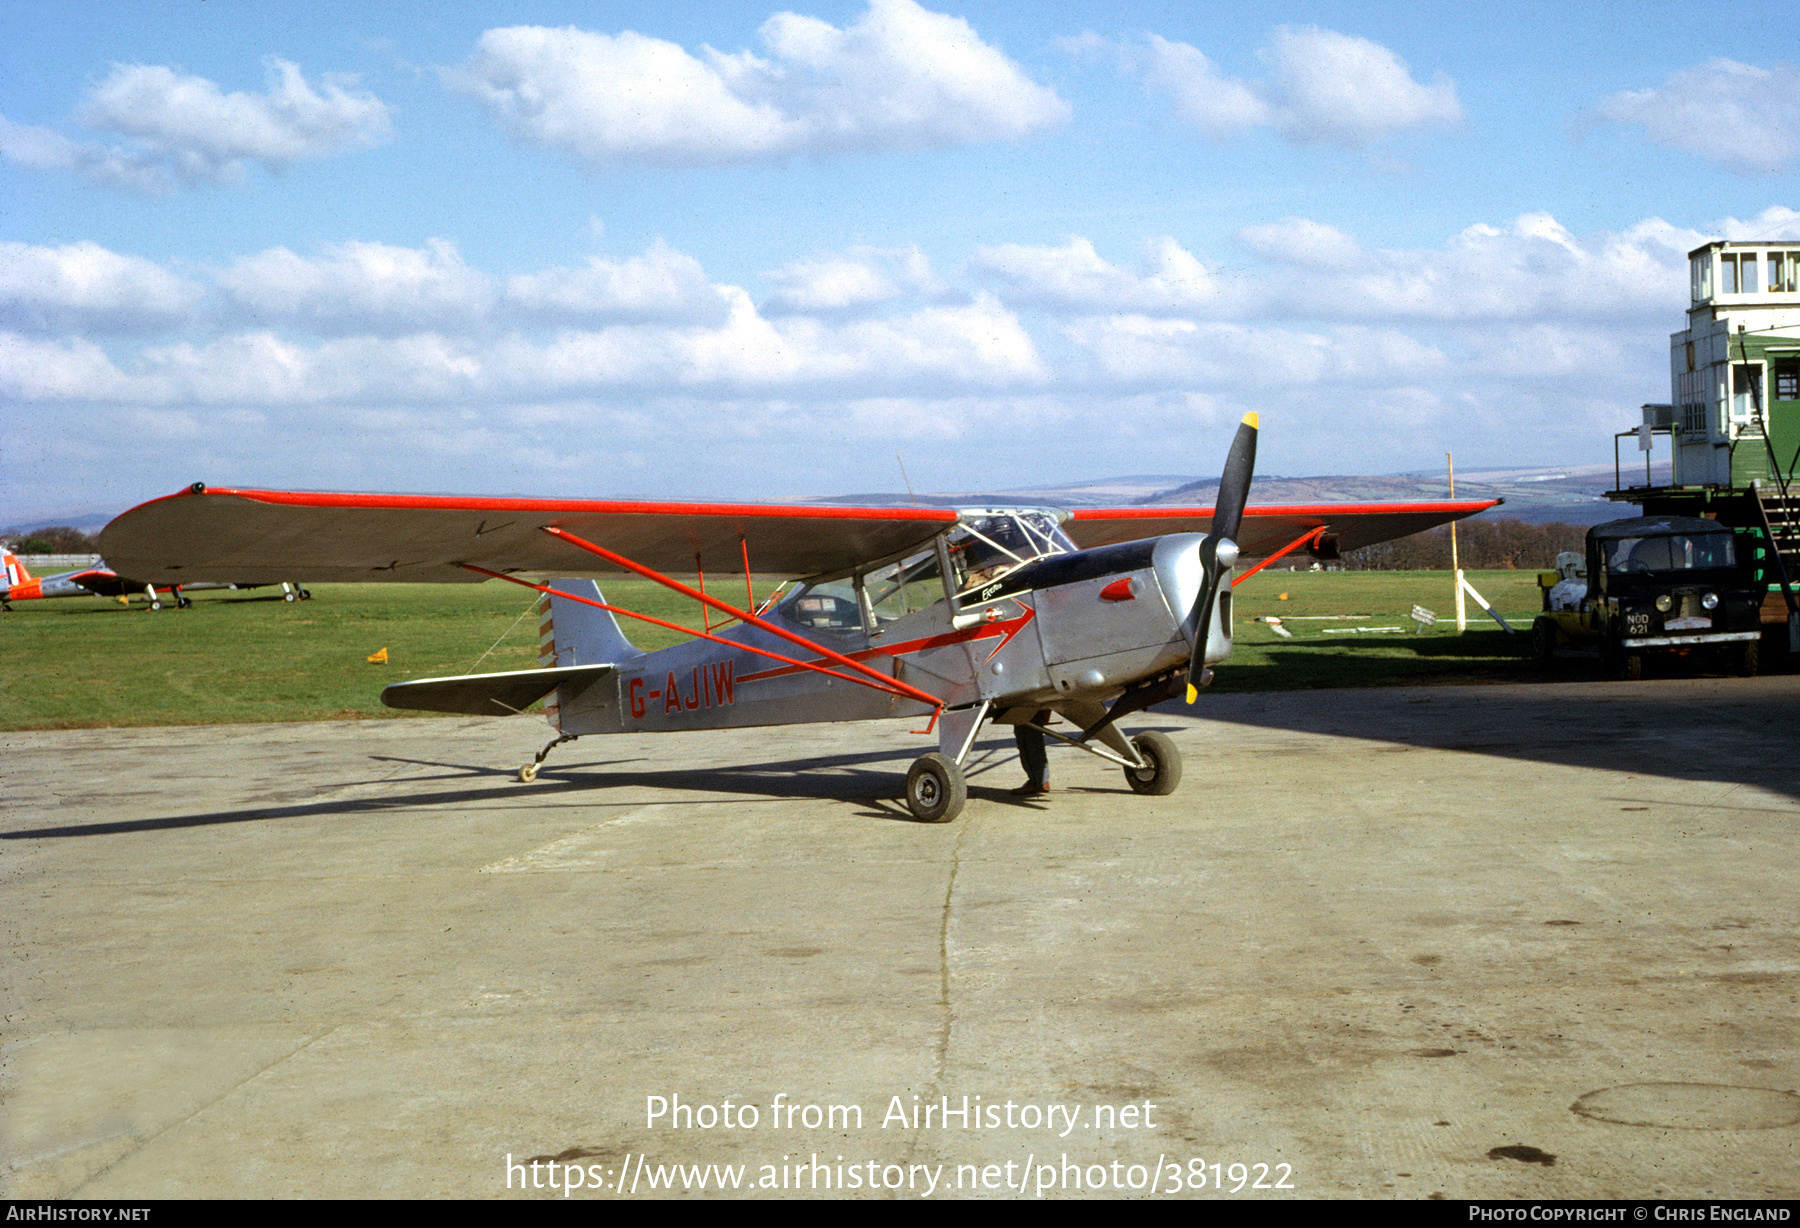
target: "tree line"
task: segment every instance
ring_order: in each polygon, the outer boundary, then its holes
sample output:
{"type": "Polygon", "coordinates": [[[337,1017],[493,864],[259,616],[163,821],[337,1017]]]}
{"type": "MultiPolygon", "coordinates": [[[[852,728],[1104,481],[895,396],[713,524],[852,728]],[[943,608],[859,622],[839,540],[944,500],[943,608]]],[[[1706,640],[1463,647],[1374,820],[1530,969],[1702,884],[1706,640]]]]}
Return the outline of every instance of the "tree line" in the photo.
{"type": "Polygon", "coordinates": [[[92,554],[98,551],[97,545],[92,537],[70,526],[55,526],[33,530],[28,534],[12,539],[13,552],[22,555],[65,554],[92,554]]]}
{"type": "MultiPolygon", "coordinates": [[[[1481,517],[1456,523],[1459,566],[1468,570],[1513,569],[1537,571],[1554,569],[1556,554],[1566,551],[1583,552],[1587,526],[1563,522],[1534,523],[1514,518],[1481,517]]],[[[1353,550],[1344,555],[1343,566],[1348,570],[1451,570],[1450,526],[1445,525],[1414,535],[1353,550]]]]}

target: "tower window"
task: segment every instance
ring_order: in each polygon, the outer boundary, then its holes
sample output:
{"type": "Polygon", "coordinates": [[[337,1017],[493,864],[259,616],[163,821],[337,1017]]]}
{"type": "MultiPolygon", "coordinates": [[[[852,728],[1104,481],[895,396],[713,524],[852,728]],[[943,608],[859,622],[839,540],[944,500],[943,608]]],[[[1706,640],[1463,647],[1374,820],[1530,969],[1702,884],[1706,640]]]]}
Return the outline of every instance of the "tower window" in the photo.
{"type": "Polygon", "coordinates": [[[1800,359],[1785,359],[1776,361],[1774,368],[1775,399],[1785,401],[1800,400],[1800,359]]]}

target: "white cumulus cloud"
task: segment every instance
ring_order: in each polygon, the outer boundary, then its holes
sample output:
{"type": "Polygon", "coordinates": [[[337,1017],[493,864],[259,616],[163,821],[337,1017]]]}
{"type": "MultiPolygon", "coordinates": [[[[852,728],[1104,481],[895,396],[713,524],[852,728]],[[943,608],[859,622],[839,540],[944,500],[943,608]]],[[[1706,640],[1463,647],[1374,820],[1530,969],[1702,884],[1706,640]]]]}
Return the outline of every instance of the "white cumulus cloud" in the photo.
{"type": "Polygon", "coordinates": [[[334,329],[365,328],[380,331],[403,331],[482,319],[489,311],[496,296],[491,277],[466,265],[452,242],[433,238],[421,250],[367,241],[352,241],[333,246],[320,258],[303,257],[282,246],[241,258],[215,276],[218,285],[243,313],[260,320],[305,322],[334,329]]]}
{"type": "Polygon", "coordinates": [[[800,312],[839,311],[873,306],[908,296],[931,296],[942,290],[924,253],[915,245],[904,248],[884,249],[865,246],[854,247],[843,253],[792,262],[760,276],[776,288],[770,302],[778,309],[800,312]]]}
{"type": "Polygon", "coordinates": [[[794,154],[928,147],[1021,137],[1067,118],[1069,107],[958,18],[927,11],[911,0],[873,0],[861,19],[845,28],[793,13],[777,13],[760,28],[767,56],[748,51],[726,54],[704,46],[697,56],[673,43],[628,31],[613,36],[574,28],[516,27],[486,30],[468,66],[444,73],[447,84],[484,101],[515,135],[592,161],[707,164],[778,158],[794,154]]]}
{"type": "Polygon", "coordinates": [[[1674,74],[1660,87],[1620,92],[1603,101],[1594,111],[1602,121],[1642,125],[1647,138],[1736,171],[1772,173],[1781,171],[1800,155],[1800,69],[1784,64],[1767,69],[1722,58],[1674,74]]]}
{"type": "Polygon", "coordinates": [[[1222,138],[1252,127],[1271,127],[1295,143],[1329,143],[1363,148],[1402,131],[1458,123],[1464,114],[1453,81],[1440,71],[1429,84],[1418,81],[1395,52],[1373,41],[1309,25],[1277,27],[1262,55],[1272,69],[1267,81],[1247,81],[1224,76],[1204,53],[1189,44],[1151,37],[1142,70],[1147,83],[1171,97],[1181,118],[1209,136],[1222,138]]]}
{"type": "Polygon", "coordinates": [[[204,297],[204,287],[141,257],[118,254],[90,240],[51,248],[6,240],[0,243],[0,312],[13,326],[42,332],[63,331],[119,332],[171,326],[186,321],[204,297]]]}
{"type": "Polygon", "coordinates": [[[1202,263],[1172,238],[1167,237],[1145,244],[1137,271],[1112,264],[1098,254],[1090,240],[1075,235],[1062,247],[1010,244],[980,249],[970,261],[970,268],[1004,286],[1007,297],[1038,304],[1089,309],[1156,312],[1198,308],[1214,297],[1215,280],[1202,263]]]}
{"type": "Polygon", "coordinates": [[[391,110],[385,103],[344,80],[327,75],[315,86],[294,63],[272,58],[265,62],[269,88],[264,93],[226,92],[210,80],[157,65],[115,64],[110,74],[92,89],[74,118],[88,129],[125,138],[123,145],[69,139],[52,130],[0,120],[0,154],[38,169],[67,169],[99,183],[162,192],[181,182],[238,183],[252,163],[271,170],[379,142],[389,135],[391,110]]]}
{"type": "Polygon", "coordinates": [[[643,255],[620,260],[595,256],[579,266],[557,266],[534,273],[508,277],[504,293],[506,304],[534,317],[579,319],[596,317],[655,320],[723,321],[728,305],[724,292],[709,281],[698,261],[658,240],[643,255]]]}

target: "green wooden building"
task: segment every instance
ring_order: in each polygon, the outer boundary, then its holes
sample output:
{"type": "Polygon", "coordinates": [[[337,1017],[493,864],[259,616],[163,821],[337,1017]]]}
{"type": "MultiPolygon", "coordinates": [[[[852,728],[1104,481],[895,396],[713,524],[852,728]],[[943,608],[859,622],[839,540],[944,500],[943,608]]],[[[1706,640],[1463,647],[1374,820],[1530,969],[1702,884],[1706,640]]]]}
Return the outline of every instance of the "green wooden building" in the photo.
{"type": "Polygon", "coordinates": [[[1731,524],[1756,538],[1767,561],[1771,592],[1764,619],[1786,622],[1794,611],[1781,590],[1782,570],[1793,584],[1800,581],[1800,367],[1800,240],[1769,242],[1716,241],[1689,252],[1690,303],[1686,328],[1671,335],[1671,403],[1644,406],[1644,423],[1636,433],[1643,446],[1666,434],[1673,448],[1669,482],[1627,485],[1624,475],[1632,466],[1622,464],[1619,486],[1608,497],[1642,506],[1642,514],[1707,517],[1731,524]],[[1778,565],[1769,546],[1776,546],[1785,567],[1778,565]]]}

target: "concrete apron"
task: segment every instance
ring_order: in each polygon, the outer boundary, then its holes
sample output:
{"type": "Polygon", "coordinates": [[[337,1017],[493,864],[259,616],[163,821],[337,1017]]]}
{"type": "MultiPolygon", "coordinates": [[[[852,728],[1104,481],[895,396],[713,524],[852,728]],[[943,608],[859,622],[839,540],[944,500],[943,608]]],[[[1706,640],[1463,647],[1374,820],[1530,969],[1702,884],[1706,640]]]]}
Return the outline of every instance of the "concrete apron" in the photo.
{"type": "Polygon", "coordinates": [[[418,720],[9,734],[0,870],[4,1024],[0,1194],[17,1198],[412,1196],[791,1196],[1217,1196],[1535,1198],[1791,1196],[1800,1185],[1800,940],[1795,936],[1800,790],[1792,736],[1800,679],[1773,678],[1224,696],[1127,722],[1168,731],[1186,755],[1185,784],[1172,798],[1137,797],[1115,767],[1053,746],[1051,795],[1022,801],[1010,735],[982,735],[963,817],[935,827],[911,821],[898,799],[906,765],[935,744],[896,723],[584,740],[558,749],[532,786],[512,775],[548,735],[531,721],[418,720]]]}

